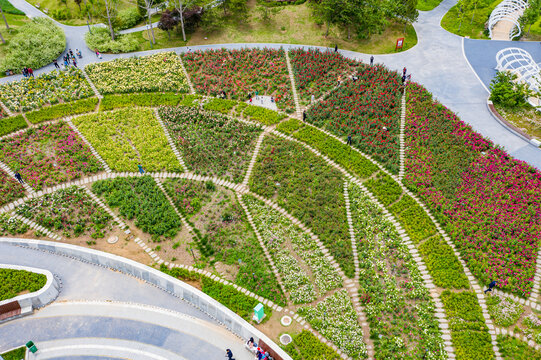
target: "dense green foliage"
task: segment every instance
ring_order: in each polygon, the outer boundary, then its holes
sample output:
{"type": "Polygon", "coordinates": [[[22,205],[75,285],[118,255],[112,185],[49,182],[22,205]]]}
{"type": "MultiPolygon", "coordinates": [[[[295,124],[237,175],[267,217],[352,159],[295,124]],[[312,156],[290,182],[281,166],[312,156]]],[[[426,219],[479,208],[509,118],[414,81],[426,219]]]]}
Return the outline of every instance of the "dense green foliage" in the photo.
{"type": "Polygon", "coordinates": [[[109,29],[105,27],[94,27],[93,31],[85,33],[85,42],[89,49],[97,49],[101,52],[106,53],[122,53],[135,51],[139,49],[139,42],[134,34],[116,35],[114,40],[111,39],[111,35],[109,29]]]}
{"type": "Polygon", "coordinates": [[[353,257],[347,224],[343,191],[343,180],[342,175],[301,145],[296,143],[272,136],[266,138],[263,142],[249,182],[250,189],[254,192],[267,198],[274,198],[277,203],[284,208],[310,228],[318,235],[347,275],[352,277],[354,272],[353,257]]]}
{"type": "Polygon", "coordinates": [[[10,0],[0,0],[0,7],[2,8],[3,12],[16,15],[25,15],[25,13],[19,10],[12,5],[9,1],[10,0]]]}
{"type": "Polygon", "coordinates": [[[0,213],[0,236],[14,235],[25,234],[30,228],[28,225],[17,219],[11,218],[8,214],[4,213],[0,213]]]}
{"type": "Polygon", "coordinates": [[[205,103],[203,106],[204,109],[207,110],[220,112],[224,114],[229,114],[230,112],[239,102],[232,100],[213,98],[205,103]]]}
{"type": "Polygon", "coordinates": [[[18,116],[0,118],[0,136],[2,136],[10,133],[27,127],[28,126],[22,115],[16,115],[18,116]]]}
{"type": "Polygon", "coordinates": [[[300,334],[293,336],[293,341],[285,347],[285,351],[295,360],[339,360],[340,356],[330,347],[320,341],[317,337],[307,330],[303,330],[300,334]]]}
{"type": "Polygon", "coordinates": [[[26,349],[25,347],[22,347],[18,348],[2,354],[0,354],[4,360],[19,360],[24,359],[25,355],[26,349]]]}
{"type": "Polygon", "coordinates": [[[4,72],[9,69],[19,73],[23,67],[29,67],[33,69],[37,69],[42,67],[56,59],[64,50],[66,43],[64,32],[50,19],[42,17],[36,17],[30,22],[18,28],[18,33],[11,39],[6,48],[6,55],[0,62],[0,71],[4,72]]]}
{"type": "Polygon", "coordinates": [[[454,293],[446,289],[441,295],[441,299],[443,303],[448,320],[455,352],[458,359],[494,359],[494,353],[492,349],[491,338],[483,316],[482,310],[478,303],[477,296],[474,292],[468,292],[454,293]]]}
{"type": "Polygon", "coordinates": [[[31,123],[36,124],[42,122],[72,115],[80,114],[94,111],[98,102],[98,98],[90,98],[67,103],[63,103],[43,108],[39,110],[26,113],[26,117],[31,123]]]}
{"type": "Polygon", "coordinates": [[[421,254],[435,285],[447,289],[454,289],[469,288],[469,281],[465,274],[462,266],[451,247],[444,242],[438,235],[427,240],[418,246],[418,249],[421,254]]]}
{"type": "Polygon", "coordinates": [[[180,219],[171,206],[163,193],[157,186],[152,177],[147,176],[132,178],[118,178],[107,180],[101,180],[92,184],[92,191],[105,199],[108,205],[113,208],[117,208],[121,216],[128,220],[135,220],[135,225],[143,231],[153,235],[153,240],[159,240],[161,236],[168,238],[172,238],[177,234],[181,227],[180,219]]]}
{"type": "Polygon", "coordinates": [[[507,335],[498,335],[497,339],[500,352],[504,360],[526,360],[541,359],[541,352],[531,347],[526,343],[514,337],[507,335]]]}
{"type": "Polygon", "coordinates": [[[183,96],[172,93],[144,93],[140,94],[105,95],[100,104],[100,111],[105,111],[123,107],[139,106],[146,107],[171,106],[176,106],[183,98],[183,96]]]}
{"type": "Polygon", "coordinates": [[[39,290],[45,286],[47,279],[45,275],[21,270],[4,269],[0,269],[0,301],[12,298],[16,296],[23,291],[34,292],[39,290]]]}
{"type": "Polygon", "coordinates": [[[372,178],[363,183],[376,197],[383,205],[387,207],[398,200],[402,194],[402,189],[399,184],[388,175],[382,172],[379,172],[374,179],[372,178]]]}
{"type": "Polygon", "coordinates": [[[505,71],[499,71],[491,82],[490,87],[491,92],[490,96],[490,100],[497,104],[509,109],[524,107],[527,105],[527,97],[532,94],[527,84],[517,81],[517,75],[513,73],[505,71]]]}
{"type": "Polygon", "coordinates": [[[268,126],[276,124],[286,117],[286,115],[277,112],[272,110],[257,106],[250,105],[245,108],[243,112],[243,116],[248,117],[252,120],[254,120],[268,126]]]}
{"type": "Polygon", "coordinates": [[[432,235],[436,234],[436,228],[434,224],[420,205],[415,202],[415,200],[405,193],[400,200],[389,207],[390,212],[395,215],[410,237],[413,242],[418,242],[432,235]]]}

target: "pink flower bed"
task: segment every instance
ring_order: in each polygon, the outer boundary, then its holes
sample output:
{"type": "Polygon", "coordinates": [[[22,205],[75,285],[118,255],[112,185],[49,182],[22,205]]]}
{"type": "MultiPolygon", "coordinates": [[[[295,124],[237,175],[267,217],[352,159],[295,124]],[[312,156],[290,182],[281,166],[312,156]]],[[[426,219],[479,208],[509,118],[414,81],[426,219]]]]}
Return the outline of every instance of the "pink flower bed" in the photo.
{"type": "Polygon", "coordinates": [[[24,196],[25,192],[23,186],[18,183],[13,177],[4,172],[5,171],[0,170],[0,206],[6,204],[24,196]]]}
{"type": "Polygon", "coordinates": [[[253,96],[257,90],[260,95],[274,96],[278,108],[291,111],[295,108],[285,54],[284,50],[260,49],[227,50],[222,49],[220,50],[196,51],[183,54],[183,60],[187,71],[197,92],[202,94],[216,96],[224,90],[228,98],[246,101],[250,92],[253,96]]]}
{"type": "Polygon", "coordinates": [[[417,84],[409,84],[407,92],[408,98],[406,124],[406,184],[420,195],[441,222],[445,224],[448,232],[459,249],[469,268],[483,285],[496,279],[499,288],[526,297],[531,293],[535,271],[538,245],[541,240],[541,173],[525,163],[512,158],[504,151],[494,147],[492,143],[474,131],[443,106],[432,101],[429,93],[417,84]]]}
{"type": "Polygon", "coordinates": [[[34,129],[30,129],[18,135],[0,140],[0,161],[4,162],[12,169],[20,172],[24,180],[32,187],[37,190],[76,179],[82,176],[92,174],[102,170],[101,165],[91,152],[87,145],[79,139],[78,135],[64,122],[59,122],[54,124],[44,125],[34,129]]]}

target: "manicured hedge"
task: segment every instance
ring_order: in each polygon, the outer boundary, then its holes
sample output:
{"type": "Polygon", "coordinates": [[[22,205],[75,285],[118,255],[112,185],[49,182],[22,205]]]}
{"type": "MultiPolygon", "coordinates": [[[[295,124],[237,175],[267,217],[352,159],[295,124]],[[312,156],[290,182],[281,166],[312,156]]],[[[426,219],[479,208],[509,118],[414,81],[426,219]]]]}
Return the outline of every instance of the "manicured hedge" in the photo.
{"type": "Polygon", "coordinates": [[[0,354],[4,360],[17,360],[24,359],[25,355],[26,349],[25,347],[22,347],[15,349],[3,354],[0,354]]]}
{"type": "Polygon", "coordinates": [[[237,105],[239,104],[239,102],[232,100],[214,98],[209,101],[202,106],[206,110],[215,111],[220,112],[224,114],[229,114],[232,109],[237,105]]]}
{"type": "Polygon", "coordinates": [[[100,111],[111,110],[117,108],[135,106],[153,107],[162,106],[176,106],[184,96],[171,93],[138,93],[136,94],[110,95],[105,95],[100,104],[100,111]]]}
{"type": "Polygon", "coordinates": [[[244,110],[243,114],[244,116],[268,126],[276,124],[286,117],[286,115],[278,113],[278,112],[261,107],[258,106],[248,105],[244,110]]]}
{"type": "Polygon", "coordinates": [[[90,98],[67,103],[63,103],[43,108],[39,110],[30,112],[26,114],[27,120],[34,124],[67,116],[85,113],[94,111],[98,102],[98,98],[90,98]]]}
{"type": "Polygon", "coordinates": [[[28,126],[22,115],[18,115],[13,117],[8,117],[0,119],[0,136],[2,136],[10,133],[27,127],[28,126]]]}
{"type": "Polygon", "coordinates": [[[4,269],[0,269],[0,301],[12,298],[16,296],[23,291],[27,291],[31,293],[39,290],[45,286],[47,279],[45,275],[21,270],[4,269]]]}
{"type": "Polygon", "coordinates": [[[376,197],[383,205],[387,207],[398,200],[402,194],[402,189],[399,184],[388,175],[380,171],[375,178],[368,179],[364,184],[376,197]]]}
{"type": "Polygon", "coordinates": [[[418,242],[432,235],[436,234],[436,228],[434,224],[420,205],[419,205],[408,195],[404,194],[401,200],[390,206],[389,209],[397,218],[408,234],[413,242],[418,242]]]}

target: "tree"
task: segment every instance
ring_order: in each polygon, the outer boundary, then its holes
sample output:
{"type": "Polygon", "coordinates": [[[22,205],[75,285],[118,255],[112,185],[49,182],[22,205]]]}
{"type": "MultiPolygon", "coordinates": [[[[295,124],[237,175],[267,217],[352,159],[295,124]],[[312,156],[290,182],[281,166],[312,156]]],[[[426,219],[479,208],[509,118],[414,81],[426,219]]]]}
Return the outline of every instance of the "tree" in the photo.
{"type": "Polygon", "coordinates": [[[539,18],[541,10],[541,0],[530,0],[529,5],[525,10],[523,14],[520,19],[520,22],[522,26],[528,25],[528,35],[530,34],[531,26],[536,23],[539,18]]]}
{"type": "Polygon", "coordinates": [[[418,17],[419,13],[417,7],[418,0],[394,0],[390,8],[392,9],[391,12],[390,17],[396,18],[401,20],[405,22],[404,32],[406,32],[406,27],[408,23],[412,23],[416,21],[418,17]]]}
{"type": "MultiPolygon", "coordinates": [[[[9,28],[10,29],[7,21],[3,11],[0,5],[0,12],[2,16],[6,26],[6,28],[9,32],[9,28]]],[[[5,41],[2,37],[2,43],[5,43],[5,41]]]]}
{"type": "Polygon", "coordinates": [[[266,22],[268,21],[278,13],[280,12],[282,8],[281,7],[273,6],[269,6],[269,4],[265,1],[257,5],[257,10],[260,14],[260,17],[262,21],[266,22]]]}
{"type": "Polygon", "coordinates": [[[78,6],[81,13],[82,11],[81,6],[82,0],[74,0],[74,1],[78,6]]]}
{"type": "Polygon", "coordinates": [[[0,39],[3,45],[4,44],[6,43],[5,40],[2,35],[0,31],[0,39]]]}
{"type": "Polygon", "coordinates": [[[167,31],[169,40],[171,39],[170,32],[174,27],[178,25],[178,20],[174,17],[172,12],[169,10],[167,10],[162,13],[160,20],[158,24],[158,28],[164,31],[167,31]]]}
{"type": "Polygon", "coordinates": [[[117,6],[119,2],[119,0],[104,0],[106,11],[106,18],[107,18],[111,36],[111,38],[114,42],[115,38],[113,27],[112,24],[113,19],[116,18],[117,10],[117,6]]]}
{"type": "Polygon", "coordinates": [[[507,71],[497,72],[497,74],[491,82],[490,88],[491,90],[490,100],[507,108],[512,108],[523,107],[527,105],[526,101],[528,97],[533,95],[533,93],[525,83],[517,83],[515,80],[517,79],[517,75],[507,71]]]}

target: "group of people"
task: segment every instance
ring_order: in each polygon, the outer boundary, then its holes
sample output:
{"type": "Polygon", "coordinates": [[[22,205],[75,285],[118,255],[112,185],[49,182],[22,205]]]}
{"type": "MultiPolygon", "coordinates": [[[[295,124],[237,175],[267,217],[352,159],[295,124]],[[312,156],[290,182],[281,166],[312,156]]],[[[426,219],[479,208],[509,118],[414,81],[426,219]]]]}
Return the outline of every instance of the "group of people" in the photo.
{"type": "Polygon", "coordinates": [[[32,69],[28,67],[24,67],[22,70],[22,74],[25,78],[30,77],[34,77],[33,71],[32,69]]]}
{"type": "MultiPolygon", "coordinates": [[[[251,338],[245,343],[245,348],[255,355],[255,359],[260,360],[274,360],[274,358],[270,355],[268,351],[264,351],[260,346],[259,348],[253,337],[249,337],[251,338]]],[[[226,356],[228,360],[234,360],[232,351],[230,349],[226,349],[226,356]]]]}

